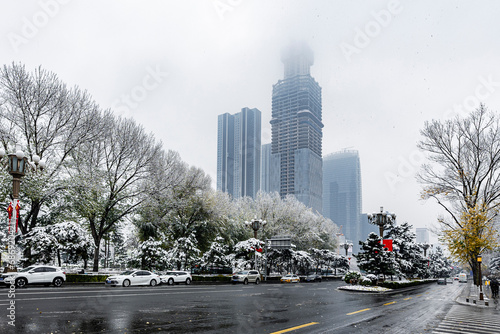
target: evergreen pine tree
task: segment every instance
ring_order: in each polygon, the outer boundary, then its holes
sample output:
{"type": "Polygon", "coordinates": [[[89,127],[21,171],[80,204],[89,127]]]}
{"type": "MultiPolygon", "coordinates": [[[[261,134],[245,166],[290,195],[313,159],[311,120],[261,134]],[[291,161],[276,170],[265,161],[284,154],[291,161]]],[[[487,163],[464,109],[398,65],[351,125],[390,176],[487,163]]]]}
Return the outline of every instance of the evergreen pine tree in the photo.
{"type": "Polygon", "coordinates": [[[372,231],[365,242],[360,241],[361,249],[362,251],[355,256],[357,260],[358,266],[361,270],[365,271],[370,274],[381,275],[392,275],[397,273],[397,265],[395,261],[393,253],[384,249],[384,245],[382,243],[382,239],[372,231]]]}

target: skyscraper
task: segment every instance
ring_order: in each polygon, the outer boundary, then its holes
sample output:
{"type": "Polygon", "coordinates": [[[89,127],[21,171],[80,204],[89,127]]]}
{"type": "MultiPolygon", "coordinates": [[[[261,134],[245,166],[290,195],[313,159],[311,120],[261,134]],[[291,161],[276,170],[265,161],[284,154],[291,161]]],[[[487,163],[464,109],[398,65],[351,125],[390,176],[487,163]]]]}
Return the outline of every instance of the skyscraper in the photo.
{"type": "Polygon", "coordinates": [[[260,190],[263,192],[271,192],[270,183],[270,174],[271,152],[271,144],[269,143],[270,144],[265,144],[261,146],[261,179],[260,190]]]}
{"type": "Polygon", "coordinates": [[[279,81],[273,86],[271,127],[272,131],[271,156],[271,179],[270,186],[272,191],[278,191],[282,197],[292,194],[301,202],[317,211],[322,213],[322,115],[321,88],[310,74],[310,67],[314,63],[313,53],[305,43],[294,43],[282,52],[281,60],[284,64],[284,79],[279,81]]]}
{"type": "Polygon", "coordinates": [[[358,151],[352,150],[346,150],[331,154],[324,157],[323,162],[323,215],[331,219],[339,226],[343,226],[343,232],[347,240],[353,241],[353,252],[357,253],[359,249],[359,240],[366,240],[366,236],[362,235],[370,226],[363,226],[362,224],[368,224],[368,220],[362,221],[362,197],[361,174],[360,163],[358,151]]]}
{"type": "Polygon", "coordinates": [[[229,193],[235,198],[247,196],[254,198],[260,188],[261,141],[261,112],[257,109],[243,108],[240,113],[232,115],[228,113],[222,114],[218,116],[218,137],[217,160],[217,189],[229,193]]]}

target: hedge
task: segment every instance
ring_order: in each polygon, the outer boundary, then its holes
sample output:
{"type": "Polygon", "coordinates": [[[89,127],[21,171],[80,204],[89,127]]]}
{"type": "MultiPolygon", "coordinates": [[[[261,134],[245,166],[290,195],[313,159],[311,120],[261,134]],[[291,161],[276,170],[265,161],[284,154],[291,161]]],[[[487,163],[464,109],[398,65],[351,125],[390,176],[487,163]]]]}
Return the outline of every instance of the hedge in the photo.
{"type": "Polygon", "coordinates": [[[193,282],[230,282],[232,278],[231,276],[225,276],[221,275],[213,276],[202,276],[194,275],[192,276],[193,282]]]}
{"type": "Polygon", "coordinates": [[[104,283],[107,277],[111,276],[109,275],[95,275],[75,274],[66,274],[66,282],[69,283],[104,283]]]}
{"type": "Polygon", "coordinates": [[[406,287],[415,286],[425,284],[432,283],[436,281],[437,280],[421,280],[405,281],[401,282],[395,281],[385,281],[377,285],[379,286],[391,289],[405,288],[406,287]]]}

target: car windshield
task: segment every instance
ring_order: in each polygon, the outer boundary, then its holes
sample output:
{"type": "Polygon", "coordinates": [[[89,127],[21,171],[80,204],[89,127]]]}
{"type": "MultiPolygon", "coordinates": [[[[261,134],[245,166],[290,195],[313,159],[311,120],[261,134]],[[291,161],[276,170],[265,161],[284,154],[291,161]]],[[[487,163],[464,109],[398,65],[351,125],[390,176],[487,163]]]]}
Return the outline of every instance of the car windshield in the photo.
{"type": "Polygon", "coordinates": [[[237,272],[237,274],[241,275],[245,275],[248,274],[248,271],[239,271],[241,272],[237,272]]]}
{"type": "Polygon", "coordinates": [[[29,266],[29,267],[23,269],[18,272],[29,272],[27,271],[31,270],[35,268],[33,266],[29,266]]]}
{"type": "Polygon", "coordinates": [[[130,275],[136,271],[132,271],[130,270],[128,271],[123,272],[119,275],[130,275]]]}

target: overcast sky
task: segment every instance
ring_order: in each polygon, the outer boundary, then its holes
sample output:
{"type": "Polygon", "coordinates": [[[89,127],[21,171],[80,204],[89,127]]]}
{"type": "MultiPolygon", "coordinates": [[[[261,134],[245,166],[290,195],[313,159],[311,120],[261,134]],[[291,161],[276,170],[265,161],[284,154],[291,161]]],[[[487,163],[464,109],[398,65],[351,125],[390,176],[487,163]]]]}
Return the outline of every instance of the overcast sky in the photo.
{"type": "Polygon", "coordinates": [[[378,211],[380,206],[398,215],[398,221],[407,221],[415,227],[431,227],[441,211],[435,203],[419,201],[420,186],[413,177],[423,159],[416,147],[425,120],[448,118],[468,111],[481,101],[494,111],[500,110],[500,19],[500,3],[495,1],[352,1],[204,0],[118,1],[74,0],[2,1],[0,16],[0,63],[22,62],[31,70],[38,66],[54,72],[66,83],[87,90],[103,108],[112,108],[117,113],[135,119],[162,141],[165,148],[178,151],[186,163],[200,167],[216,181],[217,115],[227,112],[233,114],[245,107],[258,108],[262,113],[262,144],[271,142],[270,127],[272,85],[284,77],[279,51],[292,40],[306,40],[313,50],[316,60],[310,72],[323,89],[323,155],[347,148],[358,150],[361,158],[364,212],[378,211]]]}

